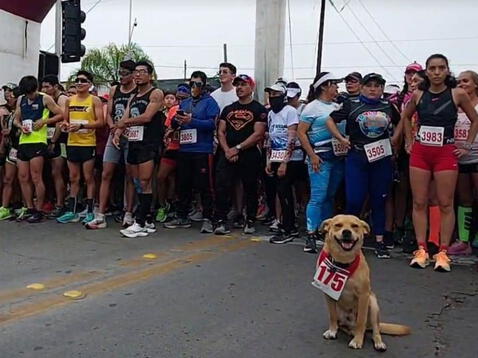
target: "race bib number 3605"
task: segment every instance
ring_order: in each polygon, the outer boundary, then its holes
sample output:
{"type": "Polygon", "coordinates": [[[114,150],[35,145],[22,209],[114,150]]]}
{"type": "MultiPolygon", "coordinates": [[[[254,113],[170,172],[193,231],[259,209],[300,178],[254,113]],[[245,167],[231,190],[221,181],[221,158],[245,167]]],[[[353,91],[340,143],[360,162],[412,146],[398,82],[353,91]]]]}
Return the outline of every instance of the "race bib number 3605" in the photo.
{"type": "Polygon", "coordinates": [[[422,145],[433,146],[443,146],[444,138],[444,127],[425,126],[421,126],[419,130],[419,140],[422,145]]]}
{"type": "Polygon", "coordinates": [[[322,291],[330,297],[335,300],[339,299],[347,281],[349,277],[348,272],[340,267],[336,266],[326,257],[319,265],[317,268],[312,285],[322,291]]]}
{"type": "Polygon", "coordinates": [[[365,153],[369,162],[373,162],[384,158],[388,156],[392,155],[391,143],[389,139],[385,139],[378,141],[365,145],[364,146],[365,153]]]}

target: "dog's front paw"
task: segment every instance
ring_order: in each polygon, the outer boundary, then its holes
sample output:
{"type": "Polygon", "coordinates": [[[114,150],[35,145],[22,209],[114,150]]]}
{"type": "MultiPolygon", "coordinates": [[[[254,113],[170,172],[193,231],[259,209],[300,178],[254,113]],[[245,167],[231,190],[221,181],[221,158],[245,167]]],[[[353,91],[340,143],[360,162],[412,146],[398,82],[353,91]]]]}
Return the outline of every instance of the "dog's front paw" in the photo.
{"type": "Polygon", "coordinates": [[[385,352],[387,349],[387,347],[385,343],[381,341],[379,342],[375,342],[374,340],[374,349],[377,351],[381,352],[385,352]]]}
{"type": "Polygon", "coordinates": [[[349,343],[349,348],[356,349],[361,349],[363,345],[363,340],[360,340],[356,338],[353,338],[349,343]]]}
{"type": "Polygon", "coordinates": [[[323,333],[323,338],[328,340],[332,340],[337,339],[337,330],[334,331],[329,329],[323,333]]]}

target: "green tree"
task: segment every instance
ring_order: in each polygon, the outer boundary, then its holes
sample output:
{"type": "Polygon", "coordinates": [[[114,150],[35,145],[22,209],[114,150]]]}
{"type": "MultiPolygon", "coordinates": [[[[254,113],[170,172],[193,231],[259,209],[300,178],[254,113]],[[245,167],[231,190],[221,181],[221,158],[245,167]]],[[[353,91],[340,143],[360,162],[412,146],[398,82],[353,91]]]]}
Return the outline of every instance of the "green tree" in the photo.
{"type": "MultiPolygon", "coordinates": [[[[93,74],[95,85],[105,85],[107,86],[113,82],[119,81],[118,73],[120,62],[126,59],[131,59],[134,61],[143,60],[143,59],[151,61],[149,57],[140,46],[134,43],[130,45],[122,45],[118,47],[116,44],[112,43],[102,48],[90,49],[81,61],[81,70],[85,70],[93,74]]],[[[69,82],[71,82],[78,70],[75,70],[74,73],[70,74],[69,82]]]]}

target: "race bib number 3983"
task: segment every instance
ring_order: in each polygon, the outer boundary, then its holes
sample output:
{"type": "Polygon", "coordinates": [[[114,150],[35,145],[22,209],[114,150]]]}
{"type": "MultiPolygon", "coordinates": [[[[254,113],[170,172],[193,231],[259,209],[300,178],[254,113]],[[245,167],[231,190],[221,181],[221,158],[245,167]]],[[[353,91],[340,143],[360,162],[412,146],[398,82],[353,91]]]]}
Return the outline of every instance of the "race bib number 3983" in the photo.
{"type": "Polygon", "coordinates": [[[443,146],[444,138],[444,127],[425,126],[421,126],[419,130],[419,140],[422,145],[435,146],[443,146]]]}
{"type": "Polygon", "coordinates": [[[313,286],[319,289],[333,299],[337,301],[339,299],[344,288],[347,280],[349,277],[346,271],[336,266],[326,257],[319,265],[314,276],[314,280],[312,283],[313,286]]]}
{"type": "Polygon", "coordinates": [[[392,155],[391,143],[389,139],[384,139],[365,145],[364,146],[365,153],[369,162],[373,162],[384,158],[388,156],[392,155]]]}

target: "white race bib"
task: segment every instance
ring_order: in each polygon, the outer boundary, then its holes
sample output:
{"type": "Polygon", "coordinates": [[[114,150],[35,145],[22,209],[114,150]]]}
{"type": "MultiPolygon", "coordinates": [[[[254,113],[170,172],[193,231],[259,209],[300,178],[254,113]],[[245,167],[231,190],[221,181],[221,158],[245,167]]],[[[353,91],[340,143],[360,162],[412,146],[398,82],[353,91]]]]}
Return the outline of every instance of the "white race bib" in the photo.
{"type": "Polygon", "coordinates": [[[195,129],[190,129],[186,130],[181,130],[180,133],[180,144],[193,144],[197,143],[197,130],[195,129]]]}
{"type": "Polygon", "coordinates": [[[378,141],[365,145],[364,144],[364,148],[367,158],[369,162],[373,162],[384,158],[388,156],[392,155],[391,143],[389,139],[384,139],[379,141],[378,141]]]}
{"type": "Polygon", "coordinates": [[[47,127],[47,139],[49,139],[53,138],[56,128],[57,127],[47,127]]]}
{"type": "Polygon", "coordinates": [[[16,162],[17,160],[17,149],[13,148],[11,148],[9,153],[8,155],[8,159],[13,162],[16,162]]]}
{"type": "Polygon", "coordinates": [[[319,289],[333,299],[337,301],[340,297],[342,292],[349,277],[346,273],[347,271],[335,265],[326,257],[319,265],[314,276],[314,280],[312,283],[313,286],[319,289]]]}
{"type": "Polygon", "coordinates": [[[271,153],[270,158],[270,162],[283,162],[286,156],[288,151],[286,150],[272,150],[271,153]]]}
{"type": "Polygon", "coordinates": [[[467,140],[469,132],[470,126],[469,124],[457,121],[454,131],[454,136],[455,140],[459,141],[463,141],[467,140]]]}
{"type": "Polygon", "coordinates": [[[128,141],[141,141],[143,140],[144,132],[144,126],[133,126],[128,128],[127,135],[128,141]]]}
{"type": "Polygon", "coordinates": [[[25,129],[29,132],[32,132],[33,130],[33,120],[29,119],[26,119],[22,121],[22,126],[26,128],[25,129]]]}
{"type": "Polygon", "coordinates": [[[443,146],[444,138],[444,127],[426,126],[421,126],[419,130],[419,140],[422,145],[433,146],[443,146]]]}
{"type": "MultiPolygon", "coordinates": [[[[89,123],[89,121],[87,120],[74,119],[70,119],[70,123],[72,124],[76,124],[81,125],[81,124],[85,125],[89,123]]],[[[80,133],[84,134],[88,133],[89,129],[86,129],[84,128],[79,130],[75,133],[80,133]]]]}
{"type": "Polygon", "coordinates": [[[343,144],[337,139],[336,138],[332,138],[332,148],[335,156],[342,156],[347,155],[348,151],[347,147],[343,144]]]}

